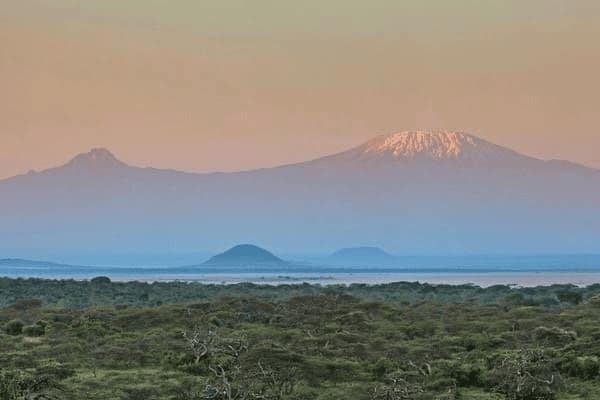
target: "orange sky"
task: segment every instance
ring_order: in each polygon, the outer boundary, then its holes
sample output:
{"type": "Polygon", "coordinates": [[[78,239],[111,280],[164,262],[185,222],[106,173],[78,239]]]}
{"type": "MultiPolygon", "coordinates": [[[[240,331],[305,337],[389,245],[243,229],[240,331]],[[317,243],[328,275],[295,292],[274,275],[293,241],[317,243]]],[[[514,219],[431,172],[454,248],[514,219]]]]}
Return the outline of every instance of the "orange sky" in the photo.
{"type": "Polygon", "coordinates": [[[247,1],[187,0],[26,0],[0,3],[0,178],[58,164],[92,147],[107,147],[131,164],[199,171],[246,169],[308,159],[346,149],[375,135],[416,128],[463,130],[537,157],[568,159],[600,168],[600,73],[600,5],[596,0],[562,1],[557,0],[491,1],[457,0],[453,2],[336,0],[293,2],[267,0],[247,1]]]}

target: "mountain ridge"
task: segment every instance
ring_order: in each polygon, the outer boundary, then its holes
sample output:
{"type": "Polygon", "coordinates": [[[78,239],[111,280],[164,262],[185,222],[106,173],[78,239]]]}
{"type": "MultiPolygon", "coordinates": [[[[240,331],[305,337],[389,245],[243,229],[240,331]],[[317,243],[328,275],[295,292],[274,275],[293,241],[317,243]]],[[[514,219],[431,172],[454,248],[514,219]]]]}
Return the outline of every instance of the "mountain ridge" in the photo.
{"type": "Polygon", "coordinates": [[[488,154],[492,150],[509,154],[513,157],[553,164],[561,164],[593,171],[600,173],[600,169],[584,165],[574,161],[558,159],[544,159],[533,157],[494,143],[465,132],[455,131],[420,131],[402,131],[390,134],[384,134],[376,136],[355,147],[325,156],[294,163],[286,163],[274,166],[228,172],[219,171],[213,172],[195,172],[166,168],[143,167],[131,165],[118,158],[107,148],[93,148],[86,152],[78,154],[62,165],[48,168],[38,171],[33,171],[1,179],[0,182],[7,181],[24,176],[41,174],[69,168],[87,168],[96,166],[103,169],[112,168],[131,168],[166,173],[178,173],[196,176],[203,176],[241,174],[265,171],[281,168],[290,168],[307,164],[325,162],[333,159],[346,158],[350,157],[356,160],[365,160],[372,159],[378,156],[383,158],[391,156],[396,159],[406,159],[413,160],[422,156],[434,160],[458,160],[465,155],[465,151],[483,147],[488,154]]]}
{"type": "Polygon", "coordinates": [[[32,260],[20,258],[4,258],[0,260],[0,267],[35,268],[90,268],[86,266],[75,265],[47,261],[37,260],[32,260]]]}
{"type": "Polygon", "coordinates": [[[223,243],[250,240],[271,245],[291,254],[297,247],[320,253],[350,243],[374,243],[401,253],[544,253],[550,251],[581,253],[597,251],[596,239],[600,234],[600,171],[567,162],[538,160],[469,136],[415,132],[393,134],[369,141],[344,152],[310,161],[242,172],[201,174],[130,166],[97,149],[78,159],[86,167],[62,167],[0,181],[0,252],[47,259],[49,254],[42,249],[77,249],[82,252],[192,252],[199,248],[216,248],[223,243]]]}

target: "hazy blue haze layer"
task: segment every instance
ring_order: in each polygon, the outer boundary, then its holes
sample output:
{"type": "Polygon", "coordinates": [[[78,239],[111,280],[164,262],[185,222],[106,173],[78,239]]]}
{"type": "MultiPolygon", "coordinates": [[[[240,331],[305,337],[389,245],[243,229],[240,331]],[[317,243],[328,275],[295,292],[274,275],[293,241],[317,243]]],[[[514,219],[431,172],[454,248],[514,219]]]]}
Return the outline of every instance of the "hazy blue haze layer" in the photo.
{"type": "Polygon", "coordinates": [[[285,266],[243,267],[210,266],[190,267],[150,267],[140,266],[98,267],[72,266],[40,262],[36,263],[25,261],[0,261],[0,276],[28,278],[32,277],[58,279],[87,279],[97,276],[107,276],[114,280],[121,281],[137,280],[146,281],[167,281],[171,280],[198,281],[209,283],[231,283],[246,282],[280,284],[300,283],[305,282],[327,284],[348,283],[382,283],[396,281],[417,281],[435,283],[472,283],[484,286],[495,284],[517,284],[527,286],[534,286],[538,284],[569,283],[580,285],[588,285],[600,282],[600,255],[547,255],[545,256],[507,256],[397,257],[393,267],[361,266],[328,266],[323,263],[307,263],[295,262],[285,266]]]}

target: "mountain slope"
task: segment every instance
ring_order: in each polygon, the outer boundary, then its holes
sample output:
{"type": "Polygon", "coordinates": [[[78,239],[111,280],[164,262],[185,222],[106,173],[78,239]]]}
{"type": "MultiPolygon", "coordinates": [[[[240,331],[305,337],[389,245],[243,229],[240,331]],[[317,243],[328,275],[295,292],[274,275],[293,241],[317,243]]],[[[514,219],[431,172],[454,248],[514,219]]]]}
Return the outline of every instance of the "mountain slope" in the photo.
{"type": "Polygon", "coordinates": [[[228,250],[213,257],[201,265],[210,266],[222,266],[226,267],[237,266],[270,266],[285,265],[287,263],[270,252],[257,246],[248,244],[244,244],[242,245],[238,245],[228,250]]]}
{"type": "Polygon", "coordinates": [[[449,131],[431,132],[420,131],[414,132],[405,131],[389,135],[381,135],[343,154],[357,159],[375,161],[387,161],[391,160],[402,161],[426,160],[444,161],[480,163],[488,165],[492,163],[497,164],[518,162],[523,163],[534,160],[533,159],[466,133],[449,131]]]}
{"type": "Polygon", "coordinates": [[[68,265],[50,262],[34,260],[18,259],[0,259],[0,268],[13,268],[36,269],[46,269],[51,270],[61,268],[61,269],[68,268],[87,268],[87,267],[68,265]]]}
{"type": "Polygon", "coordinates": [[[598,252],[596,240],[600,233],[600,171],[567,162],[537,160],[464,133],[454,132],[402,132],[393,135],[381,136],[348,151],[311,161],[267,169],[234,173],[195,174],[130,166],[120,161],[106,150],[98,149],[76,157],[64,166],[0,181],[0,254],[25,254],[29,257],[50,258],[49,249],[62,254],[71,251],[161,251],[174,253],[221,247],[223,242],[242,241],[247,238],[294,252],[304,249],[319,251],[361,242],[376,243],[399,253],[598,252]]]}
{"type": "Polygon", "coordinates": [[[325,261],[328,264],[350,266],[389,266],[394,265],[395,257],[377,247],[362,247],[343,248],[337,251],[328,257],[325,261]]]}

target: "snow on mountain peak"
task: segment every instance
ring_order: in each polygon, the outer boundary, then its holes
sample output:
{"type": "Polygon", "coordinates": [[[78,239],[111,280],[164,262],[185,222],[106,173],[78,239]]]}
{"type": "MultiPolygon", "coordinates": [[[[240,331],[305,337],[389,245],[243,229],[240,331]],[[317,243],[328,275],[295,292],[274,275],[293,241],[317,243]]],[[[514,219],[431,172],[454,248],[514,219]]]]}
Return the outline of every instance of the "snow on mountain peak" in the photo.
{"type": "Polygon", "coordinates": [[[449,131],[405,131],[389,135],[380,136],[366,143],[363,149],[363,154],[368,154],[372,155],[381,154],[391,155],[395,157],[414,157],[420,155],[424,155],[436,159],[455,159],[460,157],[466,152],[471,149],[481,146],[484,142],[471,135],[465,133],[449,131]]]}
{"type": "Polygon", "coordinates": [[[114,155],[108,150],[104,148],[95,148],[90,150],[90,152],[86,155],[92,160],[114,160],[116,159],[114,155]]]}
{"type": "Polygon", "coordinates": [[[114,166],[120,166],[125,165],[115,157],[109,150],[102,148],[95,148],[86,153],[80,154],[70,161],[68,165],[75,166],[107,167],[114,166]]]}

